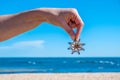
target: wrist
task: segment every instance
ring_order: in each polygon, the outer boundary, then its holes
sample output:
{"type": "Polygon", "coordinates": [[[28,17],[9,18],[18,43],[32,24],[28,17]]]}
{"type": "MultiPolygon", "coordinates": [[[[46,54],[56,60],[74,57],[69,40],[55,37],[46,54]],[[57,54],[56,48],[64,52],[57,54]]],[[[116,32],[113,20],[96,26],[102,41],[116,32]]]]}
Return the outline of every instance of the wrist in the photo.
{"type": "Polygon", "coordinates": [[[37,9],[36,9],[28,11],[31,18],[36,20],[40,22],[46,22],[47,20],[47,15],[48,15],[46,11],[44,9],[40,8],[39,8],[37,9]]]}
{"type": "Polygon", "coordinates": [[[50,11],[46,9],[48,8],[39,8],[34,10],[36,13],[38,19],[39,17],[39,21],[40,20],[43,22],[48,22],[49,17],[52,16],[49,12],[50,11]]]}

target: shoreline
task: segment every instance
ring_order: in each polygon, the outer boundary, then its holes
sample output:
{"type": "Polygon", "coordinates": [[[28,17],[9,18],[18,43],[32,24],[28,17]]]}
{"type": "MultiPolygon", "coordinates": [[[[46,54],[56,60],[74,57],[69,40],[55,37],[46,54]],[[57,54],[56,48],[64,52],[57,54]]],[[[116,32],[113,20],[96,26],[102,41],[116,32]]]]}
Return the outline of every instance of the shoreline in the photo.
{"type": "Polygon", "coordinates": [[[13,74],[0,74],[0,80],[120,80],[120,72],[110,72],[106,73],[102,72],[104,73],[100,72],[102,73],[27,73],[13,74]]]}

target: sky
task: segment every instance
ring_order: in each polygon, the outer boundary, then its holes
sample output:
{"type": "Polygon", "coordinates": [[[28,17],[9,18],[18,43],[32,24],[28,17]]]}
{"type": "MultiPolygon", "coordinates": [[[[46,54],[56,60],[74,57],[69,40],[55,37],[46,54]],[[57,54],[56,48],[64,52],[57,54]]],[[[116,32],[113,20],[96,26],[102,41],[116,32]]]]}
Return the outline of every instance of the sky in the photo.
{"type": "Polygon", "coordinates": [[[78,12],[85,24],[80,36],[81,42],[86,43],[85,47],[84,45],[85,51],[81,51],[81,55],[76,54],[78,53],[72,55],[70,50],[66,50],[69,46],[68,42],[72,42],[72,40],[67,33],[62,28],[55,26],[51,24],[45,23],[40,24],[38,27],[17,36],[8,40],[1,42],[0,43],[0,57],[120,57],[120,0],[68,0],[19,0],[0,0],[0,15],[13,14],[37,8],[41,8],[45,7],[52,8],[75,8],[79,11],[78,12]]]}

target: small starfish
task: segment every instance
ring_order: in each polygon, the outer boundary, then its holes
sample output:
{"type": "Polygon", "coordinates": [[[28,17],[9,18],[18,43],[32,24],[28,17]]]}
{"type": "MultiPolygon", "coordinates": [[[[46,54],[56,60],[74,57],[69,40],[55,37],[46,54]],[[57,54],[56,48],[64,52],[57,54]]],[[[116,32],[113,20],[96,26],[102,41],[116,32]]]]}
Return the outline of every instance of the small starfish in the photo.
{"type": "Polygon", "coordinates": [[[85,50],[82,46],[86,45],[84,43],[80,43],[80,39],[78,40],[74,40],[74,42],[69,42],[70,46],[68,49],[68,50],[72,50],[72,54],[76,52],[79,54],[80,54],[80,50],[84,50],[83,51],[85,50]]]}

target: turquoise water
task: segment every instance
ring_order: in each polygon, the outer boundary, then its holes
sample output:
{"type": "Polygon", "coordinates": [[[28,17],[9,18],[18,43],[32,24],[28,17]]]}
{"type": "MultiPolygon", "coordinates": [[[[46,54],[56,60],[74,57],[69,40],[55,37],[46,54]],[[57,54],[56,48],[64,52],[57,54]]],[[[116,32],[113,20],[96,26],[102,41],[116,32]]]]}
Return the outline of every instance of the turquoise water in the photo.
{"type": "Polygon", "coordinates": [[[0,74],[4,74],[8,73],[6,74],[13,73],[70,73],[87,72],[120,72],[120,60],[119,56],[118,58],[107,58],[103,57],[105,58],[0,58],[0,74]]]}

